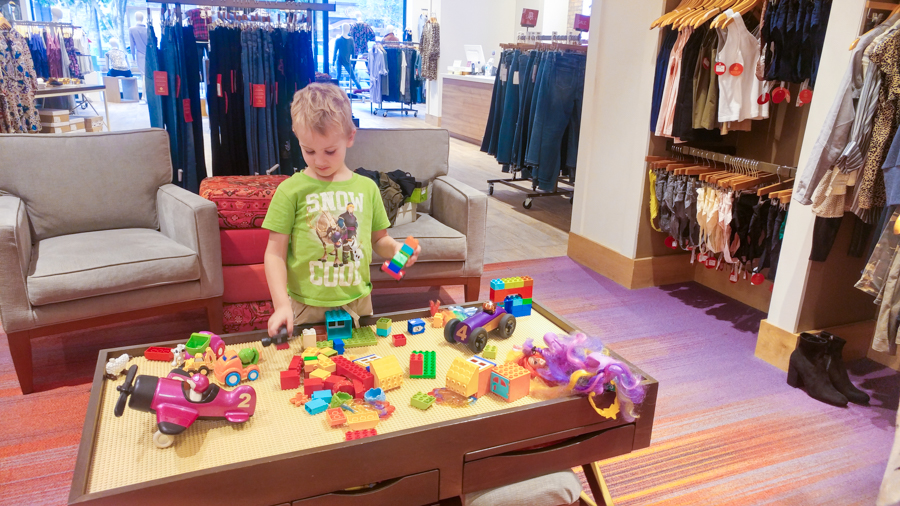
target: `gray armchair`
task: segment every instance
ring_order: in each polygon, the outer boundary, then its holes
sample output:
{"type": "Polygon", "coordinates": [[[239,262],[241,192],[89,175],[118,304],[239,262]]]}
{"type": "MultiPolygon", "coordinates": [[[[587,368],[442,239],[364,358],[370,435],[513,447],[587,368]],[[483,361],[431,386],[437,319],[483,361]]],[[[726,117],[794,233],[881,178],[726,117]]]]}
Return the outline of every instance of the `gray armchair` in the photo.
{"type": "Polygon", "coordinates": [[[418,180],[429,182],[429,200],[418,206],[417,221],[390,229],[389,234],[400,241],[411,235],[419,240],[422,252],[416,265],[407,271],[405,278],[399,283],[380,270],[380,266],[386,260],[375,253],[370,267],[373,284],[378,287],[465,285],[465,298],[467,302],[477,300],[483,271],[487,212],[487,195],[449,176],[449,132],[441,129],[359,129],[353,146],[347,152],[346,163],[351,170],[361,167],[382,172],[388,172],[399,169],[408,172],[418,180]]]}
{"type": "Polygon", "coordinates": [[[0,319],[8,336],[12,359],[24,394],[33,391],[31,338],[196,308],[206,308],[211,331],[222,331],[222,265],[216,205],[173,184],[168,135],[161,129],[139,131],[72,135],[0,135],[0,299],[0,319]]]}

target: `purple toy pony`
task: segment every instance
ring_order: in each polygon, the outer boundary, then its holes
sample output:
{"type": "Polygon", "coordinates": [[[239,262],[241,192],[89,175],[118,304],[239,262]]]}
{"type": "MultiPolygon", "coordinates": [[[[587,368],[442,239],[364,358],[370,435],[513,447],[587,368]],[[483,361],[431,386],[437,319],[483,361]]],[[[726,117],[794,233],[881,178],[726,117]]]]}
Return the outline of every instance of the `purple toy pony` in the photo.
{"type": "MultiPolygon", "coordinates": [[[[548,332],[544,337],[547,348],[535,347],[532,339],[526,340],[522,350],[527,361],[531,357],[543,359],[544,364],[533,368],[536,374],[550,384],[565,387],[581,395],[601,395],[611,383],[615,379],[615,390],[620,404],[622,416],[629,422],[638,416],[634,412],[634,405],[642,403],[645,393],[640,377],[633,374],[625,363],[603,353],[604,348],[599,339],[586,336],[583,332],[572,336],[559,336],[548,332]]],[[[540,363],[540,359],[531,361],[540,363]]]]}

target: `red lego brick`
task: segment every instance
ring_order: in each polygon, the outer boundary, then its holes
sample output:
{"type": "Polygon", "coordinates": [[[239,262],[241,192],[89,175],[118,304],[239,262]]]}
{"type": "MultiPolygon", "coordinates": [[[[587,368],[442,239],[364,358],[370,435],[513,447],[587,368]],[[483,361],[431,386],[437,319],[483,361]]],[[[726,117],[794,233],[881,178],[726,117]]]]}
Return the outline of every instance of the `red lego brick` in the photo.
{"type": "Polygon", "coordinates": [[[363,430],[349,431],[345,433],[345,440],[350,441],[360,439],[377,435],[376,429],[367,429],[363,430]]]}
{"type": "Polygon", "coordinates": [[[336,374],[343,376],[351,380],[359,380],[367,390],[374,387],[374,376],[359,364],[353,362],[342,356],[335,356],[333,360],[336,366],[336,374]]]}
{"type": "Polygon", "coordinates": [[[394,334],[393,336],[392,334],[393,345],[396,347],[404,346],[407,344],[406,341],[406,336],[403,334],[394,334]]]}
{"type": "Polygon", "coordinates": [[[302,372],[304,366],[304,362],[303,357],[299,355],[295,355],[292,359],[290,364],[287,370],[294,370],[298,372],[298,373],[302,372]]]}
{"type": "Polygon", "coordinates": [[[304,380],[304,393],[309,396],[311,396],[313,392],[325,389],[324,388],[323,381],[317,378],[308,378],[304,380]]]}
{"type": "Polygon", "coordinates": [[[285,350],[290,348],[290,344],[288,343],[285,343],[281,344],[276,344],[276,349],[279,350],[285,350]]]}
{"type": "Polygon", "coordinates": [[[333,374],[324,380],[324,385],[325,389],[332,390],[334,386],[343,381],[347,379],[342,376],[333,374]]]}
{"type": "Polygon", "coordinates": [[[290,370],[286,371],[280,371],[281,389],[284,390],[289,390],[296,389],[300,387],[300,377],[298,372],[294,370],[290,370]]]}
{"type": "Polygon", "coordinates": [[[355,399],[364,399],[364,395],[366,391],[365,387],[364,387],[363,383],[358,380],[352,380],[352,383],[354,391],[353,394],[355,399]]]}
{"type": "Polygon", "coordinates": [[[355,391],[353,384],[350,380],[345,379],[340,382],[331,388],[332,393],[343,392],[350,394],[351,396],[354,395],[355,391]]]}
{"type": "Polygon", "coordinates": [[[490,300],[496,303],[502,303],[508,295],[520,295],[523,299],[532,298],[533,290],[533,286],[524,286],[524,287],[504,289],[498,290],[490,289],[490,300]]]}
{"type": "Polygon", "coordinates": [[[409,368],[409,372],[410,376],[422,376],[424,368],[424,355],[420,353],[412,353],[410,356],[409,368]]]}

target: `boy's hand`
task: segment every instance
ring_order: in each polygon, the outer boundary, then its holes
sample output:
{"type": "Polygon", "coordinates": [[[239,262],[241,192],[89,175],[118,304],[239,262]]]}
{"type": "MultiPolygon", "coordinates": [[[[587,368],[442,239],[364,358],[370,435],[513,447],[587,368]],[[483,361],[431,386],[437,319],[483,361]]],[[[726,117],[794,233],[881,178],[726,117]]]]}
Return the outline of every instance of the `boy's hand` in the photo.
{"type": "Polygon", "coordinates": [[[279,331],[280,327],[285,326],[287,329],[288,336],[291,336],[293,331],[293,313],[292,308],[288,305],[276,309],[268,321],[268,333],[269,337],[274,337],[279,331]]]}
{"type": "MultiPolygon", "coordinates": [[[[405,266],[407,268],[411,267],[417,260],[419,254],[421,250],[421,246],[417,245],[412,256],[410,256],[405,266]]],[[[400,241],[395,241],[395,247],[394,256],[402,249],[403,243],[399,242],[400,241]]]]}

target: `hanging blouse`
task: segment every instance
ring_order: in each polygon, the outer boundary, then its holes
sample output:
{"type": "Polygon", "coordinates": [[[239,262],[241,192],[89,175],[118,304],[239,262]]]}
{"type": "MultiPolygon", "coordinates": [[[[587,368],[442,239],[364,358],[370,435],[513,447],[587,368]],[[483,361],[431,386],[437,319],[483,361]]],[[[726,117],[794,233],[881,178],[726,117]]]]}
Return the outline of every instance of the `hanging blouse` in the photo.
{"type": "Polygon", "coordinates": [[[15,30],[0,31],[0,133],[39,133],[41,129],[40,116],[34,104],[37,87],[37,78],[34,70],[32,58],[26,40],[15,30]]]}
{"type": "Polygon", "coordinates": [[[112,49],[107,52],[107,60],[109,68],[112,69],[124,71],[130,70],[127,60],[125,52],[119,49],[112,49]]]}

